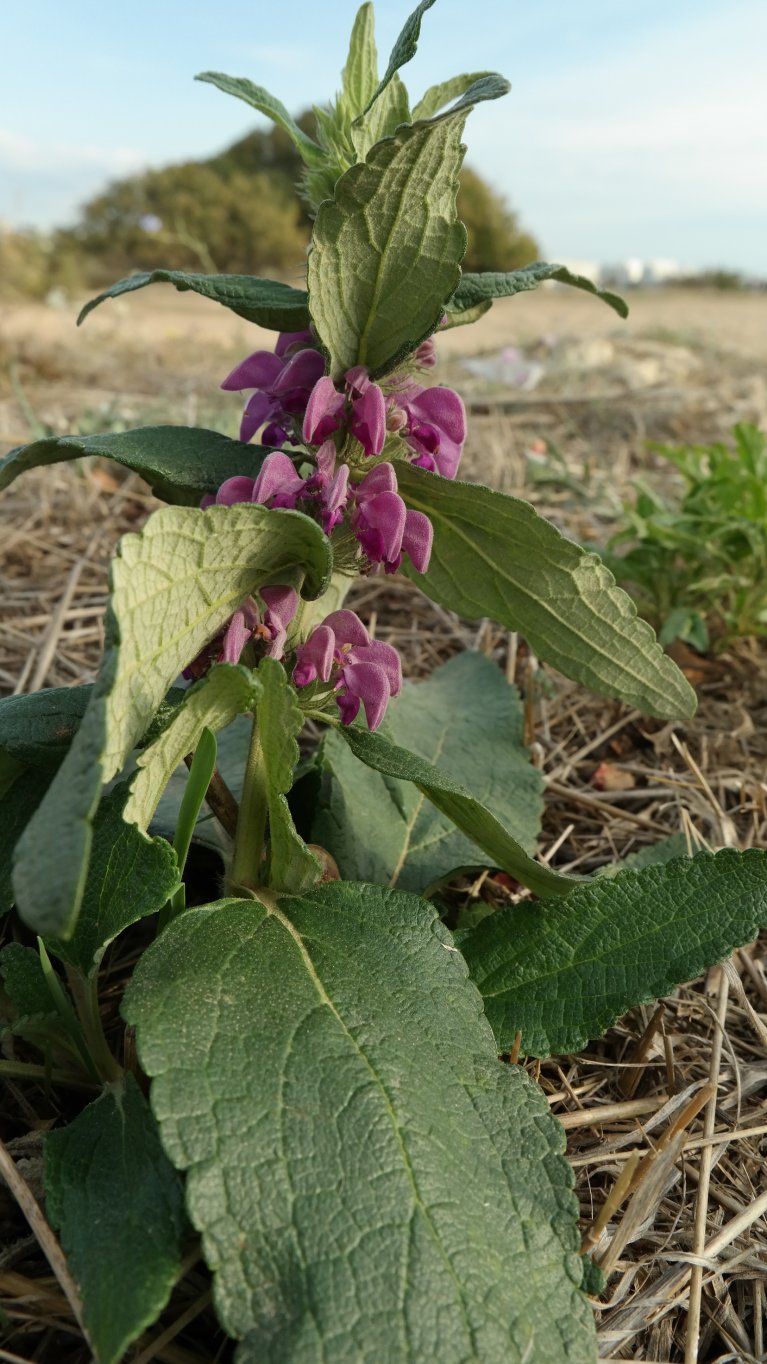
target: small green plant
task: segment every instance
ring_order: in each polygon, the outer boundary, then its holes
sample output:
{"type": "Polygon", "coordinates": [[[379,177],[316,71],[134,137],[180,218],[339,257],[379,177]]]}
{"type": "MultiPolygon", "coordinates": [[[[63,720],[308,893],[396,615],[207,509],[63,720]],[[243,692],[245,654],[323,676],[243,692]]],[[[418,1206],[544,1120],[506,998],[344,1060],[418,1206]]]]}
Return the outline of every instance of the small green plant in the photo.
{"type": "Polygon", "coordinates": [[[370,3],[359,9],[338,99],[320,118],[316,143],[262,87],[211,72],[204,79],[272,116],[297,142],[316,210],[305,288],[249,276],[156,271],[122,280],[89,306],[163,280],[205,296],[278,334],[274,348],[247,355],[223,382],[226,392],[249,391],[238,441],[202,428],[164,425],[34,441],[0,462],[0,488],[30,468],[91,454],[108,456],[141,474],[167,504],[123,540],[112,566],[104,655],[95,685],[8,697],[0,703],[0,910],[13,911],[13,940],[0,952],[4,1049],[0,1077],[47,1087],[57,1124],[44,1143],[45,1206],[78,1287],[89,1348],[98,1364],[116,1364],[159,1315],[198,1248],[212,1274],[215,1309],[237,1364],[466,1364],[595,1364],[594,1272],[583,1255],[564,1135],[533,1077],[498,1053],[567,1051],[598,1035],[629,1007],[661,995],[753,938],[767,922],[767,852],[727,850],[585,877],[536,858],[544,783],[524,746],[521,698],[487,657],[467,652],[418,685],[404,685],[397,650],[372,636],[343,599],[353,580],[400,570],[438,605],[521,632],[538,655],[574,680],[661,718],[690,718],[697,698],[605,566],[518,499],[457,477],[467,427],[460,395],[428,380],[438,334],[551,277],[592,292],[625,315],[625,304],[555,263],[490,274],[461,271],[467,239],[456,205],[464,126],[475,104],[507,93],[505,79],[478,72],[430,88],[413,107],[398,72],[414,54],[422,17],[435,0],[420,0],[379,79],[370,3]],[[444,923],[434,893],[461,868],[499,867],[531,897],[483,917],[444,923]],[[106,1030],[102,966],[113,941],[127,933],[120,1014],[106,1030]],[[217,885],[198,875],[197,851],[212,844],[221,852],[217,885]]]}
{"type": "Polygon", "coordinates": [[[641,613],[654,620],[663,644],[680,638],[704,653],[709,647],[724,648],[736,638],[767,635],[767,442],[763,433],[753,426],[742,422],[734,427],[734,448],[720,441],[710,446],[681,446],[651,445],[651,449],[675,466],[683,482],[678,494],[662,494],[644,484],[639,485],[634,506],[627,509],[626,524],[610,539],[605,558],[618,580],[629,586],[641,613]],[[627,544],[629,548],[623,553],[614,552],[627,544]]]}

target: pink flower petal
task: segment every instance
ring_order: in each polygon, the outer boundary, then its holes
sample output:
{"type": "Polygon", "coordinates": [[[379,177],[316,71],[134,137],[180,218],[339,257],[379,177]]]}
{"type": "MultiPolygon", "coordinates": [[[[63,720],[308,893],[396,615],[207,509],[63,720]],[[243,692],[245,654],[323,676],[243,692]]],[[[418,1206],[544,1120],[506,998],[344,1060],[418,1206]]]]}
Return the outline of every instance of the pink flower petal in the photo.
{"type": "Polygon", "coordinates": [[[245,476],[233,476],[225,481],[218,490],[215,500],[217,504],[228,506],[253,501],[254,483],[253,479],[245,476]]]}
{"type": "Polygon", "coordinates": [[[341,609],[328,615],[322,623],[332,630],[339,645],[348,644],[354,646],[369,644],[370,639],[369,633],[360,619],[355,613],[347,609],[341,609]]]}
{"type": "Polygon", "coordinates": [[[434,532],[432,523],[426,515],[418,511],[408,510],[406,516],[405,526],[402,538],[402,550],[409,555],[411,561],[418,572],[425,573],[428,567],[432,549],[434,532]]]}
{"type": "MultiPolygon", "coordinates": [[[[371,662],[359,662],[343,667],[340,676],[341,683],[352,696],[359,697],[364,707],[369,730],[373,731],[379,727],[384,717],[391,693],[387,673],[378,664],[371,662]]],[[[342,718],[344,723],[350,723],[342,717],[342,718]]]]}
{"type": "Polygon", "coordinates": [[[301,687],[306,686],[319,679],[325,683],[329,680],[333,665],[336,643],[334,630],[326,622],[314,629],[305,643],[299,646],[296,652],[296,664],[293,674],[293,680],[296,686],[301,687]]]}
{"type": "Polygon", "coordinates": [[[250,388],[261,389],[268,389],[283,369],[284,361],[271,352],[259,351],[249,356],[235,367],[220,385],[221,389],[229,391],[239,391],[250,388]]]}

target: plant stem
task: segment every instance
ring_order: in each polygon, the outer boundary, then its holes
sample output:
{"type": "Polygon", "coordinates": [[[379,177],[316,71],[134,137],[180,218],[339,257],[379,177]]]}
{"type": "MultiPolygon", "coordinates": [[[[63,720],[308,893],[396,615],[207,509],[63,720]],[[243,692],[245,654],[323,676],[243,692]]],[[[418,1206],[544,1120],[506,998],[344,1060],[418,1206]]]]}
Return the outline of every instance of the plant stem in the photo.
{"type": "Polygon", "coordinates": [[[99,1008],[98,995],[98,980],[96,971],[87,977],[73,968],[67,968],[68,984],[74,1000],[77,1014],[90,1057],[100,1079],[108,1083],[121,1078],[123,1071],[110,1049],[105,1036],[99,1008]]]}
{"type": "Polygon", "coordinates": [[[260,884],[262,859],[267,815],[267,788],[265,764],[258,725],[258,718],[254,716],[249,750],[240,805],[230,880],[233,884],[253,888],[260,884]]]}
{"type": "Polygon", "coordinates": [[[90,1091],[98,1088],[95,1081],[59,1070],[55,1070],[41,1064],[16,1061],[1,1060],[0,1065],[0,1078],[35,1080],[45,1084],[65,1086],[90,1091]]]}

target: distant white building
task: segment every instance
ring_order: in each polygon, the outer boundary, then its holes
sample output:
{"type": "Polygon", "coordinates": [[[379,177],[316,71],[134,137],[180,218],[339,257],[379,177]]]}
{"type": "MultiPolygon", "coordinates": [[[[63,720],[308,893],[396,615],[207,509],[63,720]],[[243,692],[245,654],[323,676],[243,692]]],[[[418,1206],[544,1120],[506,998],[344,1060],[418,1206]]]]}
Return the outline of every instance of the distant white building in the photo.
{"type": "Polygon", "coordinates": [[[603,267],[600,272],[602,281],[619,288],[650,287],[665,284],[679,278],[683,272],[678,262],[669,258],[658,258],[649,260],[633,257],[620,262],[610,264],[603,267]]]}

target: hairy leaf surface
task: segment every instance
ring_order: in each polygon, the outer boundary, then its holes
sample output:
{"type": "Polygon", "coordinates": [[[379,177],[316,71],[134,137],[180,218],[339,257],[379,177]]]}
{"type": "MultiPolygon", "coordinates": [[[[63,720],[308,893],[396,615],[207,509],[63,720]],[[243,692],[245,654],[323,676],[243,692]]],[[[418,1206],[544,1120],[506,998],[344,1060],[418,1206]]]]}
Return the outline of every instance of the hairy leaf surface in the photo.
{"type": "Polygon", "coordinates": [[[128,1346],[154,1321],[167,1303],[175,1282],[180,1275],[187,1230],[180,1179],[162,1150],[155,1122],[135,1080],[129,1073],[121,1083],[112,1086],[65,1128],[47,1134],[44,1147],[46,1202],[49,1217],[58,1231],[72,1271],[81,1292],[84,1321],[98,1364],[118,1364],[128,1346]]]}
{"type": "Polygon", "coordinates": [[[22,767],[40,767],[55,768],[62,761],[78,728],[88,703],[92,687],[88,685],[80,687],[46,689],[29,695],[23,694],[0,699],[0,752],[17,762],[22,767]]]}
{"type": "Polygon", "coordinates": [[[130,925],[161,910],[180,882],[176,854],[168,842],[160,838],[150,839],[133,825],[125,822],[124,808],[128,792],[127,784],[121,783],[103,799],[94,820],[92,847],[80,913],[72,937],[64,942],[48,939],[47,945],[58,957],[87,976],[97,970],[108,945],[130,925]]]}
{"type": "Polygon", "coordinates": [[[407,19],[393,47],[385,73],[370,99],[368,109],[377,101],[398,70],[415,56],[420,32],[422,18],[425,12],[434,4],[434,0],[421,0],[415,10],[407,19]]]}
{"type": "Polygon", "coordinates": [[[33,768],[20,771],[0,797],[0,914],[6,913],[14,906],[15,900],[12,883],[12,874],[14,850],[24,830],[42,801],[51,779],[51,770],[33,768]]]}
{"type": "Polygon", "coordinates": [[[493,76],[495,73],[484,71],[475,73],[460,75],[430,87],[413,109],[413,121],[431,118],[452,101],[464,95],[469,88],[477,82],[493,76]]]}
{"type": "Polygon", "coordinates": [[[546,280],[554,280],[590,293],[603,301],[623,318],[627,318],[629,309],[624,299],[608,290],[601,289],[585,276],[573,272],[565,266],[543,262],[537,262],[509,272],[465,273],[455,293],[447,305],[449,314],[457,314],[474,309],[483,304],[490,304],[496,299],[535,289],[546,280]]]}
{"type": "Polygon", "coordinates": [[[218,72],[206,72],[198,75],[195,79],[213,85],[224,93],[231,95],[242,100],[270,119],[287,133],[307,166],[322,166],[324,162],[324,152],[298,125],[283,104],[266,90],[245,78],[233,77],[218,72]]]}
{"type": "Polygon", "coordinates": [[[131,784],[131,793],[124,812],[124,819],[144,830],[148,828],[170,777],[187,754],[194,752],[203,730],[207,728],[214,734],[229,725],[237,715],[255,708],[262,687],[250,667],[223,663],[215,666],[197,683],[186,692],[171,721],[154,742],[142,750],[137,759],[138,772],[131,784]]]}
{"type": "Polygon", "coordinates": [[[506,627],[521,632],[539,656],[569,677],[604,695],[618,697],[648,714],[676,718],[694,714],[696,695],[683,675],[662,649],[651,627],[637,616],[634,604],[599,559],[563,536],[529,504],[477,484],[450,481],[404,463],[398,467],[399,491],[408,505],[429,515],[434,527],[434,546],[427,574],[419,574],[405,563],[404,570],[432,599],[472,620],[488,615],[506,627]]]}
{"type": "Polygon", "coordinates": [[[159,426],[101,435],[46,438],[12,450],[0,463],[0,491],[8,486],[21,474],[32,468],[91,456],[108,458],[132,470],[145,479],[157,497],[174,504],[198,507],[203,494],[214,494],[226,479],[239,474],[256,478],[268,450],[263,447],[245,444],[216,432],[198,428],[159,426]]]}
{"type": "Polygon", "coordinates": [[[342,73],[342,90],[348,116],[353,119],[360,115],[371,100],[378,85],[377,51],[375,41],[375,25],[373,4],[367,1],[358,10],[352,30],[347,60],[342,73]]]}
{"type": "Polygon", "coordinates": [[[303,579],[306,596],[319,595],[330,571],[330,547],[319,526],[298,512],[269,510],[258,504],[243,504],[204,511],[169,507],[153,514],[141,534],[124,536],[112,569],[112,590],[105,657],[84,719],[52,785],[16,848],[14,888],[21,917],[44,936],[68,937],[72,932],[81,900],[90,847],[92,819],[103,784],[119,772],[131,748],[142,735],[175,676],[220,629],[245,597],[263,585],[303,579]]]}
{"type": "Polygon", "coordinates": [[[140,272],[121,279],[87,303],[78,315],[79,326],[91,311],[105,301],[159,282],[171,283],[179,292],[191,291],[219,303],[250,322],[269,330],[282,331],[301,331],[309,326],[307,292],[282,282],[255,276],[231,274],[204,274],[176,270],[156,269],[149,272],[140,272]]]}
{"type": "Polygon", "coordinates": [[[657,999],[729,955],[736,946],[750,942],[767,923],[767,852],[752,849],[742,853],[729,850],[618,873],[612,878],[598,878],[572,892],[564,905],[554,901],[510,907],[492,914],[460,939],[460,946],[479,989],[500,1050],[509,1050],[519,1029],[522,1052],[536,1056],[573,1052],[600,1035],[631,1007],[657,999]]]}
{"type": "Polygon", "coordinates": [[[351,1364],[382,1359],[501,1360],[531,1364],[591,1364],[595,1347],[590,1311],[578,1287],[582,1277],[571,1175],[563,1156],[564,1139],[541,1094],[520,1069],[502,1067],[462,959],[430,906],[412,895],[361,885],[333,885],[278,902],[232,901],[189,911],[174,921],[140,961],[123,1008],[134,1025],[143,1066],[153,1078],[152,1101],[168,1156],[187,1176],[187,1206],[214,1274],[217,1309],[227,1331],[242,1339],[238,1364],[351,1364]]]}
{"type": "Polygon", "coordinates": [[[337,181],[334,198],[319,205],[308,264],[309,304],[314,325],[330,357],[331,373],[337,378],[354,365],[363,364],[376,374],[388,371],[437,327],[443,312],[443,302],[456,288],[467,237],[456,211],[458,176],[464,152],[460,140],[466,114],[463,110],[432,123],[401,127],[394,136],[372,147],[366,162],[354,166],[337,181]]]}
{"type": "Polygon", "coordinates": [[[320,877],[320,865],[296,831],[286,798],[293,783],[294,771],[299,759],[297,737],[303,726],[304,718],[282,664],[266,657],[259,666],[258,675],[262,689],[257,715],[264,762],[268,799],[270,847],[270,884],[281,890],[300,892],[315,883],[320,877]]]}
{"type": "Polygon", "coordinates": [[[337,729],[355,756],[383,776],[414,785],[473,843],[482,849],[493,865],[501,868],[539,895],[568,895],[584,879],[560,873],[536,861],[490,810],[438,767],[389,741],[381,732],[371,733],[353,725],[337,729]]]}
{"type": "MultiPolygon", "coordinates": [[[[388,707],[384,737],[435,764],[500,819],[527,852],[533,851],[540,827],[543,782],[540,772],[532,766],[522,740],[523,710],[517,691],[506,682],[498,667],[482,654],[464,652],[437,669],[426,682],[406,686],[402,696],[388,707]]],[[[332,852],[345,879],[386,883],[419,891],[457,867],[485,861],[484,853],[411,783],[399,781],[360,765],[340,736],[331,731],[322,741],[320,762],[329,779],[312,830],[312,839],[332,852]]]]}

